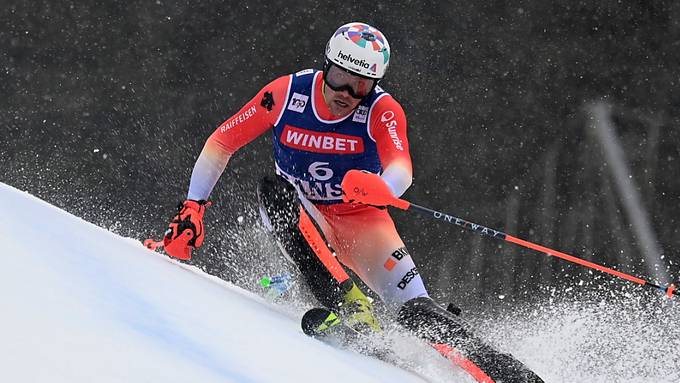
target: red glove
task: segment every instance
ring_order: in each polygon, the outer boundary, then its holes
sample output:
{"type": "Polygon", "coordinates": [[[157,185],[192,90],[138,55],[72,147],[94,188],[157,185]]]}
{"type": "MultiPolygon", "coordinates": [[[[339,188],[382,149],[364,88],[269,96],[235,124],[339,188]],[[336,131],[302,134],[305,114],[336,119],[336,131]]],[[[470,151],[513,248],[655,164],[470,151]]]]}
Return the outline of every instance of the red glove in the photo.
{"type": "Polygon", "coordinates": [[[204,231],[203,218],[206,208],[212,204],[203,200],[199,201],[191,200],[187,200],[178,206],[179,212],[172,220],[165,234],[163,241],[164,247],[167,254],[173,257],[184,260],[191,259],[191,249],[201,247],[204,239],[204,231]]]}
{"type": "Polygon", "coordinates": [[[343,194],[343,201],[346,202],[370,205],[378,207],[393,206],[407,210],[409,203],[394,196],[388,186],[379,175],[368,172],[357,170],[350,170],[345,175],[341,183],[343,194]]]}

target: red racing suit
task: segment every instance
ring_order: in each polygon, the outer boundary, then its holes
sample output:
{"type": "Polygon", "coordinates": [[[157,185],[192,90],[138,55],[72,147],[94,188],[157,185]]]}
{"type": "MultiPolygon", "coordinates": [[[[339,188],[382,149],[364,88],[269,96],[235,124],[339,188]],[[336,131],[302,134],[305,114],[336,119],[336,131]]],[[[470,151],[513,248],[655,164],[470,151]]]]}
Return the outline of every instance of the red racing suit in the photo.
{"type": "Polygon", "coordinates": [[[407,123],[404,111],[396,100],[379,87],[368,97],[370,104],[361,104],[351,115],[338,118],[331,113],[323,97],[323,73],[319,71],[306,70],[281,77],[268,84],[233,116],[220,125],[208,139],[194,167],[188,194],[189,199],[206,201],[233,154],[242,147],[267,131],[273,132],[277,173],[296,186],[303,204],[335,251],[339,261],[351,269],[390,306],[396,308],[412,298],[428,296],[421,277],[403,243],[387,210],[369,206],[344,203],[337,191],[337,184],[349,167],[378,172],[395,196],[401,196],[412,182],[412,167],[407,136],[407,123]]]}

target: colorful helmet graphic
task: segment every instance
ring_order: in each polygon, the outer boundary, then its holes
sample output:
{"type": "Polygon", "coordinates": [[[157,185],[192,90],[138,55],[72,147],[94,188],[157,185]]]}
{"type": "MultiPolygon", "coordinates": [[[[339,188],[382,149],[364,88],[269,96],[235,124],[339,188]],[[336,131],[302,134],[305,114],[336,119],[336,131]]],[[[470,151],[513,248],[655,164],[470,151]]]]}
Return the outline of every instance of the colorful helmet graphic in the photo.
{"type": "Polygon", "coordinates": [[[384,75],[388,67],[390,55],[390,50],[388,42],[384,35],[377,29],[367,24],[358,22],[354,22],[343,25],[339,28],[329,40],[326,49],[326,59],[331,63],[362,76],[375,79],[381,79],[384,75]]]}

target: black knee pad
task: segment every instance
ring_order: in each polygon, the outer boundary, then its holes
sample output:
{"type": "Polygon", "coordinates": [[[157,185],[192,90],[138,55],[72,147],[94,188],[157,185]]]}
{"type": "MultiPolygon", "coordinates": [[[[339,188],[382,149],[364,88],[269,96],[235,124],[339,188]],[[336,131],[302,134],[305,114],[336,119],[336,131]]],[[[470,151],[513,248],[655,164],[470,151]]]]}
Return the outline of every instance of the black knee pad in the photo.
{"type": "Polygon", "coordinates": [[[295,228],[299,222],[299,218],[300,202],[297,191],[294,186],[281,177],[277,176],[267,176],[262,179],[258,185],[257,192],[260,208],[271,226],[271,229],[276,233],[284,232],[295,228]]]}

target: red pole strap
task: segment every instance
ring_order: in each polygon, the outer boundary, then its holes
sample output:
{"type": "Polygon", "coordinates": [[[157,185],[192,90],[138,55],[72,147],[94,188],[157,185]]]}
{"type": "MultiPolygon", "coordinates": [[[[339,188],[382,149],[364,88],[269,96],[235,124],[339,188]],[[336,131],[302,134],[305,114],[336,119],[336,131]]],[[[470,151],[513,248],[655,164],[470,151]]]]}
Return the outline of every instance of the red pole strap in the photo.
{"type": "Polygon", "coordinates": [[[594,269],[637,283],[641,285],[646,285],[648,282],[642,279],[617,271],[613,269],[596,264],[564,253],[517,238],[510,235],[506,235],[505,240],[521,246],[542,252],[550,256],[555,256],[562,259],[588,267],[594,269]]]}

